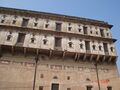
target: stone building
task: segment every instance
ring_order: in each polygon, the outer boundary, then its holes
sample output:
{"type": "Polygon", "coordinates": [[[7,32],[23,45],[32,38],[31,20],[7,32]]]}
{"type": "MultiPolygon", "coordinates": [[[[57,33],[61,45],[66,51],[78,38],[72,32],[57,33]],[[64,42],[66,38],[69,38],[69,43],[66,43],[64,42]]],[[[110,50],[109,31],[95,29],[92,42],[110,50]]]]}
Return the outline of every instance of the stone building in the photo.
{"type": "Polygon", "coordinates": [[[107,23],[107,22],[90,19],[78,17],[64,15],[49,13],[33,11],[29,10],[25,10],[10,8],[0,7],[0,90],[120,90],[118,75],[116,64],[116,59],[117,57],[115,49],[114,44],[116,40],[112,38],[110,30],[113,26],[107,23]]]}

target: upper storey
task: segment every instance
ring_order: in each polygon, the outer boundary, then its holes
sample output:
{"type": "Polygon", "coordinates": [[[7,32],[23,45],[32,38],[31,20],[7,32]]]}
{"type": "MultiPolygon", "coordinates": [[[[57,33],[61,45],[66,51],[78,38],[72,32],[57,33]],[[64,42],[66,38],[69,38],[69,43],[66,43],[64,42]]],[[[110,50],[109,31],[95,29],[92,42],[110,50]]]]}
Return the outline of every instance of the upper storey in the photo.
{"type": "Polygon", "coordinates": [[[112,38],[111,34],[109,30],[112,26],[107,23],[103,21],[99,21],[90,19],[76,17],[63,15],[58,14],[54,14],[41,12],[32,11],[16,9],[9,8],[5,8],[1,7],[0,10],[0,25],[10,26],[19,27],[35,29],[44,30],[54,31],[66,33],[71,34],[83,35],[88,36],[93,36],[103,38],[107,38],[112,39],[112,38]]]}

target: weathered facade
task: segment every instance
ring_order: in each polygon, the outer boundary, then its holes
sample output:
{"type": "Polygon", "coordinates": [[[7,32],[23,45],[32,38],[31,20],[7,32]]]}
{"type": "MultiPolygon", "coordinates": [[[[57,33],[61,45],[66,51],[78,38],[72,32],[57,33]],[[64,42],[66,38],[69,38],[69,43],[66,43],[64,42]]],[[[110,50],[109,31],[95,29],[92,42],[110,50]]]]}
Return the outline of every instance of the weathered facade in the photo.
{"type": "Polygon", "coordinates": [[[110,30],[113,26],[107,23],[107,22],[89,19],[77,17],[62,15],[49,13],[39,12],[34,11],[0,7],[0,90],[32,90],[35,88],[34,90],[120,90],[119,84],[118,74],[116,66],[116,59],[117,57],[114,45],[115,39],[112,38],[110,30]]]}

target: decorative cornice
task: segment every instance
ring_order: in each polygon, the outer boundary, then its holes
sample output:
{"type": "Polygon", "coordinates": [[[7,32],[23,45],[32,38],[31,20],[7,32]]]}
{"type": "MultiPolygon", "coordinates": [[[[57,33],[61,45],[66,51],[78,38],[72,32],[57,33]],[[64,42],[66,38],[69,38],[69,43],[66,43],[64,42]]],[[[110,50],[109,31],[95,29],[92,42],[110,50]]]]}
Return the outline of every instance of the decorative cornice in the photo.
{"type": "Polygon", "coordinates": [[[106,22],[92,19],[84,18],[80,17],[72,16],[65,15],[52,13],[42,12],[29,10],[19,9],[4,7],[0,7],[0,12],[6,14],[10,14],[15,15],[13,14],[18,15],[32,17],[43,18],[55,20],[62,21],[72,22],[77,23],[81,23],[87,25],[93,25],[103,27],[110,28],[110,29],[114,26],[112,25],[111,25],[106,22]]]}

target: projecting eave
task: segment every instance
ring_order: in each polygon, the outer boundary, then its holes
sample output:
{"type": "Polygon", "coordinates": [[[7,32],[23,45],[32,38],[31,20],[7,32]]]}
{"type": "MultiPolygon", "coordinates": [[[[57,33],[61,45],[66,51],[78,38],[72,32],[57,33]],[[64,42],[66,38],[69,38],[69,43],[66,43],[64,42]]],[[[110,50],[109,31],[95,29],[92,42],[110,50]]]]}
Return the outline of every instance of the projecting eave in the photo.
{"type": "Polygon", "coordinates": [[[86,18],[74,16],[65,15],[53,13],[43,12],[29,10],[19,9],[4,7],[0,7],[0,12],[6,14],[20,15],[25,16],[31,17],[42,18],[51,19],[60,21],[64,21],[77,23],[81,23],[87,25],[93,25],[103,27],[110,28],[110,29],[114,26],[109,24],[109,23],[103,21],[97,20],[86,18]]]}
{"type": "Polygon", "coordinates": [[[114,43],[118,40],[116,39],[112,39],[114,43]]]}

